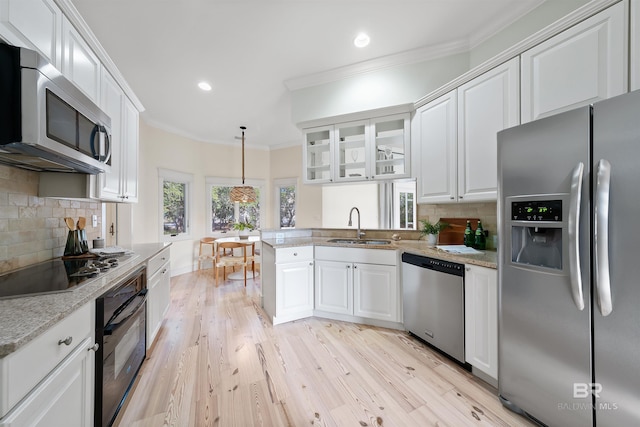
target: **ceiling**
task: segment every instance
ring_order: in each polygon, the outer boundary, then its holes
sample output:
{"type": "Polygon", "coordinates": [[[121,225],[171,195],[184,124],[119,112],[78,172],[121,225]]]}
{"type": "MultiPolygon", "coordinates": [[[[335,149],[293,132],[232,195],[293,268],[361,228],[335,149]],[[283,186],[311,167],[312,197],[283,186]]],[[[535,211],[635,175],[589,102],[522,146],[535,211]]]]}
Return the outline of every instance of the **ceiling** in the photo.
{"type": "Polygon", "coordinates": [[[237,143],[233,137],[240,135],[239,126],[246,125],[247,146],[271,147],[299,143],[302,135],[291,121],[290,94],[285,81],[365,62],[431,46],[436,47],[452,43],[474,46],[540,4],[540,0],[157,0],[71,0],[147,110],[140,116],[150,125],[201,141],[220,143],[237,143]],[[370,46],[360,49],[353,46],[353,40],[360,31],[366,31],[371,38],[370,46]],[[203,92],[196,85],[204,79],[214,87],[210,92],[203,92]]]}

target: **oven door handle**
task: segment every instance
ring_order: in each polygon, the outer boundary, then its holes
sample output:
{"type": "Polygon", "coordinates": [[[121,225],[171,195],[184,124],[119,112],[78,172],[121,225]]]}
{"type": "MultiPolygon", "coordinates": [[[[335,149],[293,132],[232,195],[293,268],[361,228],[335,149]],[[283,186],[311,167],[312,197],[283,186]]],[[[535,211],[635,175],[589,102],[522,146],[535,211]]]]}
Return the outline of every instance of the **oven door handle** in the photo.
{"type": "Polygon", "coordinates": [[[148,289],[143,289],[124,306],[118,315],[113,318],[104,328],[104,335],[111,335],[130,318],[134,316],[145,303],[147,298],[148,289]]]}

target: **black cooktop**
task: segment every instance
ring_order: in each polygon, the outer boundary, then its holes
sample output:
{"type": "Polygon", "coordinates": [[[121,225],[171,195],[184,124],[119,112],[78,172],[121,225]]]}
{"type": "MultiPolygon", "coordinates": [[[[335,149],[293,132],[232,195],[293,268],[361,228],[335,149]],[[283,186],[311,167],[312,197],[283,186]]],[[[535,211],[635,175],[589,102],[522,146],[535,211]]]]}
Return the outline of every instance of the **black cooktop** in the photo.
{"type": "Polygon", "coordinates": [[[89,279],[110,268],[118,265],[117,259],[101,260],[70,260],[55,259],[23,268],[0,276],[0,299],[3,299],[52,293],[71,291],[89,279]]]}

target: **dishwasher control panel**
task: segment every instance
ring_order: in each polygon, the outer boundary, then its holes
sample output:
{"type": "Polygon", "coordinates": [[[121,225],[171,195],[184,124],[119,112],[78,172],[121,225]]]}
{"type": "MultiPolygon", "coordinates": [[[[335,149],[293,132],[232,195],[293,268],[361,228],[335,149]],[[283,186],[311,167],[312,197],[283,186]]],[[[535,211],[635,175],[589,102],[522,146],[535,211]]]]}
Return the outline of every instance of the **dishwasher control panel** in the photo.
{"type": "Polygon", "coordinates": [[[420,267],[445,273],[460,276],[464,276],[464,264],[432,258],[422,256],[408,253],[402,253],[402,262],[414,265],[420,267]]]}

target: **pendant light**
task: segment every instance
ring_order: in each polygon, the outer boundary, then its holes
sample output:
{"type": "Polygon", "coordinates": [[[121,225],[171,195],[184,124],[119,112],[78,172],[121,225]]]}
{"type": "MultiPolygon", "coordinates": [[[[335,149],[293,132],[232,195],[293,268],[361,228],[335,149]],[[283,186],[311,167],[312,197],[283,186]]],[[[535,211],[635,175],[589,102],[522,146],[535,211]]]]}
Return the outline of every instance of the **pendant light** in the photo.
{"type": "Polygon", "coordinates": [[[247,203],[254,203],[256,200],[256,195],[255,191],[253,187],[244,185],[245,181],[244,170],[244,147],[245,135],[244,131],[246,130],[246,126],[239,126],[242,131],[242,186],[233,187],[230,193],[230,198],[232,202],[247,203]]]}

